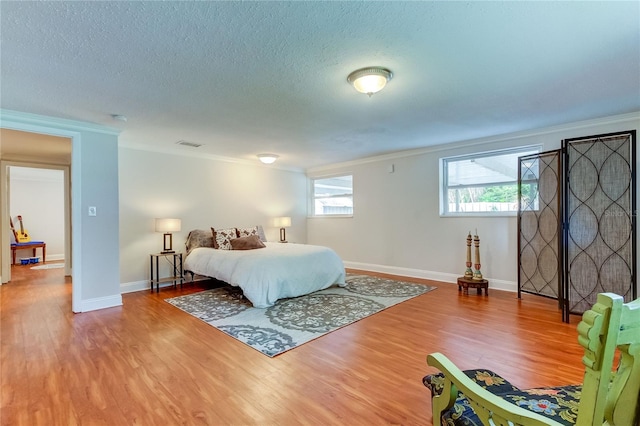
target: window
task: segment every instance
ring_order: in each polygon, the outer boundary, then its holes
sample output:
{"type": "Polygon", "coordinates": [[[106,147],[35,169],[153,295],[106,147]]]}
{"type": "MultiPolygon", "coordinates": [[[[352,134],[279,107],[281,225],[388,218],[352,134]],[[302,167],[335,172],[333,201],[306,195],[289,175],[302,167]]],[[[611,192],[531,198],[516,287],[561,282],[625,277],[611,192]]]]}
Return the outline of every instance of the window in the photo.
{"type": "Polygon", "coordinates": [[[518,157],[538,153],[541,148],[531,146],[506,150],[478,153],[464,156],[441,158],[441,215],[494,214],[515,213],[518,209],[517,179],[518,173],[518,157]]]}
{"type": "Polygon", "coordinates": [[[313,216],[349,216],[353,215],[353,194],[352,175],[346,175],[327,178],[312,179],[313,193],[313,216]]]}
{"type": "Polygon", "coordinates": [[[521,211],[538,211],[540,207],[540,203],[538,183],[542,173],[547,175],[552,174],[556,176],[557,168],[553,166],[552,160],[557,159],[559,154],[552,153],[547,155],[545,160],[544,154],[540,155],[535,154],[527,156],[520,156],[521,172],[520,186],[521,194],[521,211]]]}

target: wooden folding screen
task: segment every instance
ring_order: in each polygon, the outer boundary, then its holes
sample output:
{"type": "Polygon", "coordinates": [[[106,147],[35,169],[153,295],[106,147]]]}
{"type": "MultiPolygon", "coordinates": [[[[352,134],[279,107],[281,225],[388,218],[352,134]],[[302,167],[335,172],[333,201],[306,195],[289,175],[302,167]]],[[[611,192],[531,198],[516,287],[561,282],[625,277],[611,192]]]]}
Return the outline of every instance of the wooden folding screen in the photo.
{"type": "Polygon", "coordinates": [[[636,230],[635,131],[617,133],[562,140],[562,151],[552,151],[519,158],[518,260],[519,264],[518,297],[524,292],[558,299],[564,321],[569,322],[569,314],[581,314],[595,304],[598,292],[611,292],[622,295],[627,303],[637,297],[636,276],[636,230]]]}

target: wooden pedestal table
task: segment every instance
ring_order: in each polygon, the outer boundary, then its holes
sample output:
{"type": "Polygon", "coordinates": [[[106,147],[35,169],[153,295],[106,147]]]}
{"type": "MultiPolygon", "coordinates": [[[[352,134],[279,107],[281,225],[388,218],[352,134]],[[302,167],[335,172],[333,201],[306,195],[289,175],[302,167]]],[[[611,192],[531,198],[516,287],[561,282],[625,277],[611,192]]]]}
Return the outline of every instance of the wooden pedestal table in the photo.
{"type": "Polygon", "coordinates": [[[463,276],[457,279],[458,288],[459,292],[464,287],[464,294],[468,294],[468,288],[477,288],[477,294],[480,295],[482,294],[482,289],[486,290],[484,294],[488,296],[488,284],[489,284],[488,280],[484,279],[479,280],[475,280],[471,278],[467,278],[463,276]]]}

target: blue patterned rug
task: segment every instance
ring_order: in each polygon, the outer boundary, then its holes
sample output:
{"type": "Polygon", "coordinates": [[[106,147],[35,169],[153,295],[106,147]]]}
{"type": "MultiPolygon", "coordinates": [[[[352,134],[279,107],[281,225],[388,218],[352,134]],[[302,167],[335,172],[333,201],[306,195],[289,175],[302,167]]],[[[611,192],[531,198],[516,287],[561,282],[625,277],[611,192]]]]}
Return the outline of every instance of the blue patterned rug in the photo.
{"type": "Polygon", "coordinates": [[[241,297],[241,292],[236,287],[224,287],[164,300],[176,307],[200,319],[268,356],[273,357],[330,332],[434,289],[426,285],[380,278],[363,275],[348,275],[345,287],[333,287],[299,297],[279,300],[271,307],[264,309],[254,308],[246,298],[241,297]]]}

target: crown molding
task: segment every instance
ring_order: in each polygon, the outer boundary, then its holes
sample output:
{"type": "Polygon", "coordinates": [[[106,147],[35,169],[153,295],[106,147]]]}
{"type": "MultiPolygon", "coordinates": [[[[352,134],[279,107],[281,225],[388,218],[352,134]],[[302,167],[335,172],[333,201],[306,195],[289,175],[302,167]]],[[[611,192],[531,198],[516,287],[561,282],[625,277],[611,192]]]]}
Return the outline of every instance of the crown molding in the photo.
{"type": "MultiPolygon", "coordinates": [[[[87,131],[91,132],[117,136],[122,132],[119,129],[91,123],[34,114],[4,109],[0,109],[0,127],[5,128],[12,128],[17,124],[37,127],[41,126],[44,127],[75,131],[78,132],[87,131]]],[[[17,130],[24,130],[22,128],[17,130]]]]}

